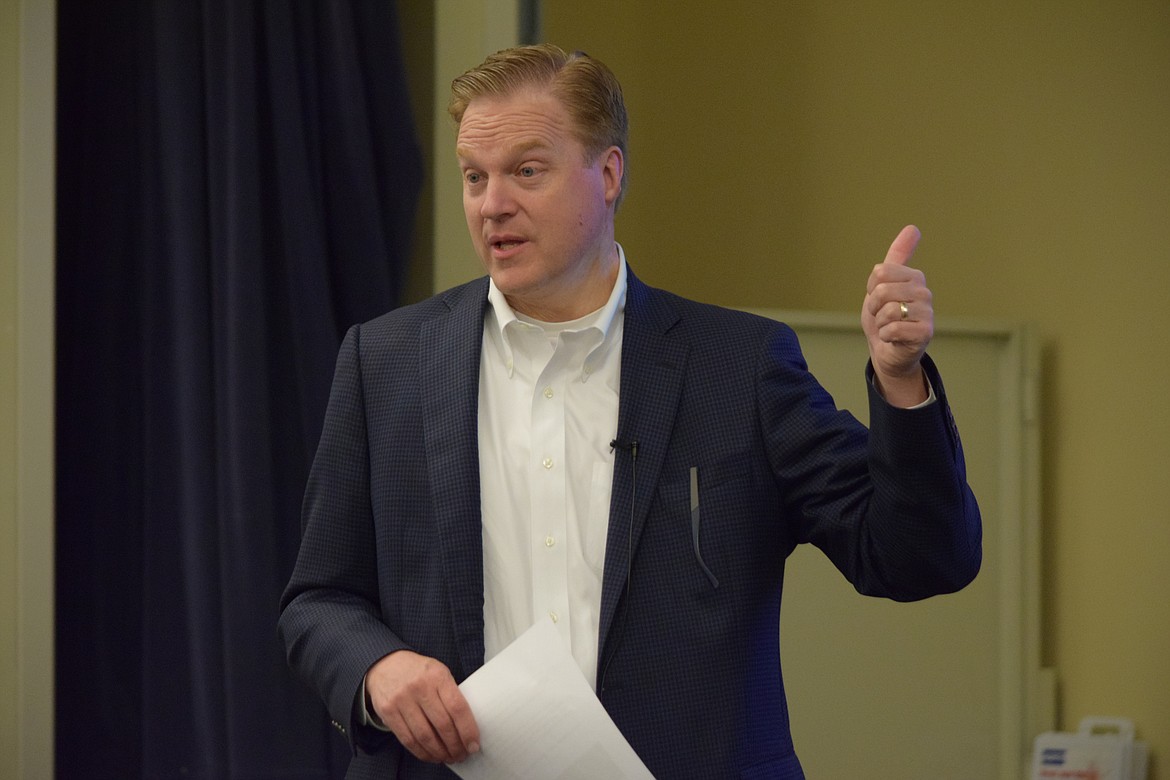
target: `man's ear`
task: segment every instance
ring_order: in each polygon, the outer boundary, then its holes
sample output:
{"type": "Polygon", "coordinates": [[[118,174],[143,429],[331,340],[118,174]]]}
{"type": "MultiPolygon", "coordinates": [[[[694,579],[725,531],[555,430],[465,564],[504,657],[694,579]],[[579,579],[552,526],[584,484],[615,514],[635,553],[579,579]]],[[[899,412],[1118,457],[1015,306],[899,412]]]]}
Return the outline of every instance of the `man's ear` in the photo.
{"type": "Polygon", "coordinates": [[[623,184],[624,164],[624,156],[619,147],[612,146],[602,153],[602,171],[605,188],[606,204],[615,204],[621,193],[623,184]]]}

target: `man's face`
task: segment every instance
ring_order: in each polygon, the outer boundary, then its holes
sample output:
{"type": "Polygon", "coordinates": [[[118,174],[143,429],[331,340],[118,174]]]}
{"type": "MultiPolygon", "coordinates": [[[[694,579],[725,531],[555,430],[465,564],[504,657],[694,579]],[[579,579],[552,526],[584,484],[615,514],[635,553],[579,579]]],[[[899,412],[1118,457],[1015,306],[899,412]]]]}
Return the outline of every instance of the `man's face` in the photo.
{"type": "Polygon", "coordinates": [[[482,96],[470,101],[460,124],[456,151],[463,176],[463,204],[471,239],[487,271],[515,310],[546,321],[563,321],[579,317],[601,307],[610,293],[618,266],[613,234],[614,204],[619,193],[623,160],[620,150],[613,146],[594,159],[587,159],[584,148],[572,132],[571,119],[560,101],[544,90],[532,88],[501,96],[482,96]]]}

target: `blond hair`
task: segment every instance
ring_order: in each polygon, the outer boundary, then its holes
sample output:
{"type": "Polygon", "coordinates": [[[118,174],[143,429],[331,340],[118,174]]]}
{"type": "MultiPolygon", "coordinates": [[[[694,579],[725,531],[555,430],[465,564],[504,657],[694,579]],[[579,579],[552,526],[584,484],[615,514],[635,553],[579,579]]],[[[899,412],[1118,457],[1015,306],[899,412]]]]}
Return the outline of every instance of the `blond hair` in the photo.
{"type": "MultiPolygon", "coordinates": [[[[601,62],[580,51],[568,53],[553,44],[537,44],[506,49],[489,56],[483,63],[467,71],[452,81],[448,112],[458,126],[473,98],[486,95],[505,96],[525,87],[546,87],[564,106],[572,121],[575,134],[591,161],[611,146],[616,146],[626,158],[628,138],[628,118],[620,84],[610,69],[601,62]]],[[[618,198],[619,202],[625,190],[625,166],[623,166],[622,191],[618,198]]]]}

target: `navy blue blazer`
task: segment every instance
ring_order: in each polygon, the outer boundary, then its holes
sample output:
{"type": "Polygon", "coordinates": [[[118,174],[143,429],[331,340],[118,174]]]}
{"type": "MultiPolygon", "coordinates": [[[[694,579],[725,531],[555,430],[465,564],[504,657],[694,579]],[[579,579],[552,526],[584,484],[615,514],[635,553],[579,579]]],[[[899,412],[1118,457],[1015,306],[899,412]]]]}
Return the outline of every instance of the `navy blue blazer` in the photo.
{"type": "MultiPolygon", "coordinates": [[[[891,408],[870,388],[870,431],[836,405],[807,370],[794,333],[785,325],[753,315],[697,303],[644,285],[630,273],[625,314],[617,436],[639,441],[637,453],[616,452],[601,606],[598,696],[620,730],[657,778],[802,778],[789,731],[779,651],[779,617],[785,560],[798,543],[811,542],[863,593],[909,601],[959,589],[975,576],[981,561],[981,522],[941,380],[930,359],[923,360],[940,402],[915,411],[891,408]],[[697,545],[692,533],[689,474],[698,467],[701,524],[697,545]]],[[[291,666],[322,696],[335,722],[354,746],[351,778],[451,778],[448,768],[417,762],[392,736],[361,725],[354,706],[364,674],[378,658],[403,647],[440,659],[460,682],[484,662],[483,587],[477,430],[479,366],[488,281],[483,278],[351,329],[341,346],[325,424],[305,495],[303,544],[283,600],[279,626],[291,666]]]]}

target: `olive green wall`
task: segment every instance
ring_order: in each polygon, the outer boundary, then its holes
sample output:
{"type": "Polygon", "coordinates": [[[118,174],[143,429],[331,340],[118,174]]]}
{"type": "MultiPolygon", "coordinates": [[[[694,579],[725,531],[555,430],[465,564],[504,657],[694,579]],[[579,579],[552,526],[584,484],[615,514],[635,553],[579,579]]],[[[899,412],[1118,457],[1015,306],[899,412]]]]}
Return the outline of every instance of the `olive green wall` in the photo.
{"type": "Polygon", "coordinates": [[[852,311],[859,307],[867,274],[902,225],[914,221],[925,233],[916,259],[934,289],[937,316],[1036,323],[1044,345],[1044,663],[1058,669],[1061,728],[1074,729],[1085,714],[1133,717],[1155,756],[1150,780],[1170,777],[1170,349],[1170,63],[1170,4],[1164,0],[964,3],[805,0],[801,2],[648,3],[547,0],[543,5],[544,39],[603,58],[622,79],[631,113],[630,190],[618,218],[618,237],[643,280],[724,305],[852,311]]]}
{"type": "MultiPolygon", "coordinates": [[[[17,672],[17,509],[16,481],[17,473],[16,434],[17,386],[16,307],[17,263],[17,153],[18,37],[19,19],[15,3],[2,3],[0,7],[0,690],[7,692],[16,690],[17,672]]],[[[0,695],[0,756],[15,756],[17,752],[18,721],[16,696],[0,695]]],[[[0,777],[7,776],[7,761],[0,757],[0,777]]]]}
{"type": "Polygon", "coordinates": [[[52,777],[53,694],[52,467],[53,426],[53,127],[55,32],[55,3],[51,0],[0,1],[0,779],[52,777]]]}

